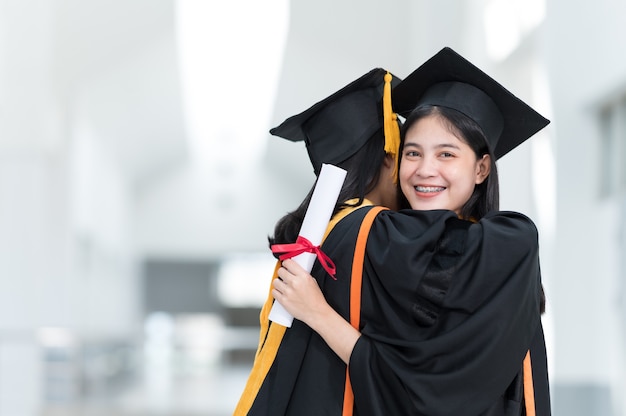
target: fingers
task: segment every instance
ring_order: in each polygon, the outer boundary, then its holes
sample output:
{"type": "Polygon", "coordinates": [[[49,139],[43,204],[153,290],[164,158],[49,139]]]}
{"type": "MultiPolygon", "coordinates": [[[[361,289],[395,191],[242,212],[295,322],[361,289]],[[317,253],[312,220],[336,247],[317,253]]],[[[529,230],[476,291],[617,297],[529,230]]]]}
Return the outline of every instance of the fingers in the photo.
{"type": "Polygon", "coordinates": [[[295,260],[291,259],[287,259],[283,261],[282,262],[282,267],[286,269],[293,275],[301,274],[305,271],[304,270],[295,260]]]}
{"type": "Polygon", "coordinates": [[[311,277],[310,273],[303,268],[295,261],[291,259],[288,259],[282,262],[282,267],[285,271],[280,275],[288,278],[303,277],[311,277]]]}
{"type": "Polygon", "coordinates": [[[280,279],[285,282],[291,281],[293,278],[304,271],[295,261],[291,259],[287,259],[282,262],[282,267],[278,270],[277,274],[280,279]]]}
{"type": "Polygon", "coordinates": [[[282,294],[279,290],[274,287],[271,292],[272,295],[274,299],[279,299],[282,295],[282,294]]]}
{"type": "Polygon", "coordinates": [[[277,276],[283,281],[285,281],[291,277],[291,274],[287,268],[286,269],[284,265],[283,266],[279,268],[277,272],[277,276]]]}
{"type": "Polygon", "coordinates": [[[272,281],[273,289],[277,291],[281,294],[283,294],[287,286],[284,280],[280,276],[272,281]]]}
{"type": "Polygon", "coordinates": [[[317,284],[316,280],[296,262],[290,259],[288,259],[282,262],[282,266],[277,270],[277,279],[274,279],[273,287],[285,296],[286,291],[298,292],[310,286],[313,282],[317,284]]]}

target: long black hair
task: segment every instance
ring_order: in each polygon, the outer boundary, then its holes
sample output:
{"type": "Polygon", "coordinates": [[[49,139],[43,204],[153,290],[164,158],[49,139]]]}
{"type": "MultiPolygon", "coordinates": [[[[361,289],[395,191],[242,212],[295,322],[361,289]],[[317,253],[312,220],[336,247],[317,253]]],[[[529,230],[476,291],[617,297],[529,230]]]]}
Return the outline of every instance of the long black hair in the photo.
{"type": "MultiPolygon", "coordinates": [[[[333,215],[343,208],[350,205],[345,202],[356,198],[355,206],[361,204],[366,195],[372,191],[379,182],[381,169],[385,157],[384,146],[384,137],[383,130],[379,129],[353,156],[335,165],[347,171],[346,177],[333,212],[333,215]]],[[[269,245],[295,242],[299,232],[315,186],[314,184],[302,203],[293,211],[286,214],[276,223],[273,236],[268,236],[269,245]]]]}
{"type": "MultiPolygon", "coordinates": [[[[499,209],[499,184],[495,156],[490,148],[483,132],[476,122],[459,111],[445,107],[430,105],[422,105],[413,110],[407,118],[401,129],[400,149],[403,148],[408,129],[419,120],[428,116],[435,116],[440,118],[449,131],[463,142],[469,145],[479,160],[487,153],[490,157],[491,163],[490,172],[485,180],[476,186],[471,196],[462,208],[460,214],[461,218],[478,220],[491,211],[499,209]]],[[[409,203],[400,191],[401,207],[409,209],[409,203]]],[[[398,168],[403,158],[398,157],[398,168]]]]}

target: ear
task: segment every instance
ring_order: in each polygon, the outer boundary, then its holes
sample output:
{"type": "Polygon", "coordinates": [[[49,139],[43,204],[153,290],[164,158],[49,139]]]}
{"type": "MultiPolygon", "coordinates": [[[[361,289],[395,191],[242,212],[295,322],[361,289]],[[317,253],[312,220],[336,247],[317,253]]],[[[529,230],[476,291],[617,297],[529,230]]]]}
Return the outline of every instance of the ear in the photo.
{"type": "Polygon", "coordinates": [[[484,154],[481,159],[477,161],[476,170],[476,177],[475,184],[481,184],[489,176],[491,167],[491,159],[489,154],[484,154]]]}
{"type": "Polygon", "coordinates": [[[395,160],[394,156],[390,153],[386,153],[385,156],[383,163],[386,168],[390,168],[394,167],[395,163],[396,163],[395,160]]]}

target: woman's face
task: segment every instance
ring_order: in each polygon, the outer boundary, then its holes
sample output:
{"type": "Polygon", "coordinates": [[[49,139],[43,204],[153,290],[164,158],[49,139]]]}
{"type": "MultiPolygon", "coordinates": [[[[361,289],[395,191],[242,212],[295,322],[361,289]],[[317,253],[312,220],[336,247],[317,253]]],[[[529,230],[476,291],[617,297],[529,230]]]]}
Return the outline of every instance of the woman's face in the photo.
{"type": "Polygon", "coordinates": [[[441,116],[431,115],[418,120],[408,130],[405,137],[399,174],[401,189],[413,209],[418,210],[448,209],[460,214],[461,209],[471,196],[476,185],[482,183],[488,175],[490,170],[490,156],[486,155],[479,159],[469,145],[462,141],[445,126],[441,116]]]}

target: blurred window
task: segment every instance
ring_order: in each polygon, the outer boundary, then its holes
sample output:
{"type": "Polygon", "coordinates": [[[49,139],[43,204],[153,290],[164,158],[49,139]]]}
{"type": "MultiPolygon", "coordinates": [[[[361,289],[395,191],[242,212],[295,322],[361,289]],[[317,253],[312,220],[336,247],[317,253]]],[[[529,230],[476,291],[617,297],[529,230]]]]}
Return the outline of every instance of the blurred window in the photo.
{"type": "Polygon", "coordinates": [[[608,197],[620,194],[626,187],[626,94],[624,94],[618,99],[613,100],[602,107],[598,117],[601,136],[600,169],[601,167],[600,188],[601,196],[608,197]]]}

